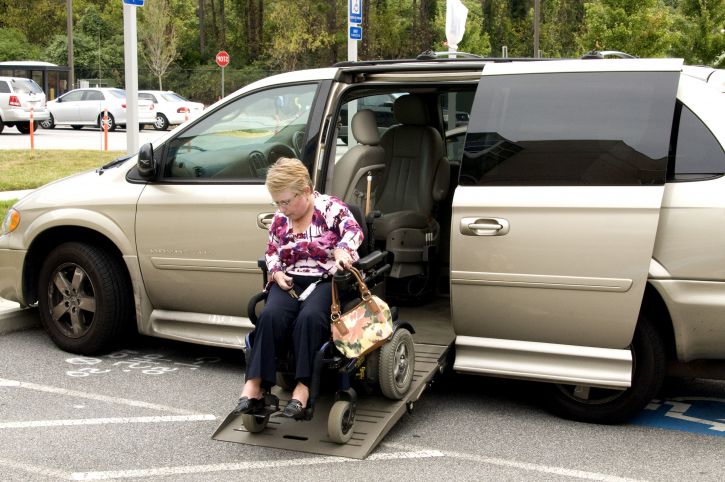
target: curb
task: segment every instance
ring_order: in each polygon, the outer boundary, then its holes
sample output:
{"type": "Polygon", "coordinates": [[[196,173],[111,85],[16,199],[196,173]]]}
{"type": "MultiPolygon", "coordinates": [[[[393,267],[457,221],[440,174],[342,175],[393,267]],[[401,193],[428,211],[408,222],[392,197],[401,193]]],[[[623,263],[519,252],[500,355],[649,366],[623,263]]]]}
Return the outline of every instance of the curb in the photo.
{"type": "Polygon", "coordinates": [[[28,308],[24,309],[18,308],[13,308],[4,311],[0,311],[0,335],[2,335],[18,331],[40,327],[39,316],[36,308],[28,308]]]}

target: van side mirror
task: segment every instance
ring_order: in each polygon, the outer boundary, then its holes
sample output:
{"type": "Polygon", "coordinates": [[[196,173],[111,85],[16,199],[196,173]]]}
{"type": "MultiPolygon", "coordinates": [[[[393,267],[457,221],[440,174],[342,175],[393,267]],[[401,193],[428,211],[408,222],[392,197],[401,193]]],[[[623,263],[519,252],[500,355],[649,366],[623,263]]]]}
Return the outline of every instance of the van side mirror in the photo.
{"type": "Polygon", "coordinates": [[[157,173],[157,164],[154,158],[152,143],[146,143],[140,147],[138,155],[137,168],[140,176],[146,180],[151,180],[155,178],[157,173]]]}

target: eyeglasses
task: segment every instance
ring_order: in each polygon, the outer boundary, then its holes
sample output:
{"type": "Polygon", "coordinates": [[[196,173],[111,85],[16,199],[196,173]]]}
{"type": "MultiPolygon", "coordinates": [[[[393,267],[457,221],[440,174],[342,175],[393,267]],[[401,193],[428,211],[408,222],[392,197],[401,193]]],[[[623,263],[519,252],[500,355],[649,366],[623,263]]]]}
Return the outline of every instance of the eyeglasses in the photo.
{"type": "Polygon", "coordinates": [[[299,196],[299,193],[295,193],[294,196],[288,199],[284,200],[277,201],[273,201],[272,204],[278,207],[288,207],[293,200],[298,196],[299,196]]]}

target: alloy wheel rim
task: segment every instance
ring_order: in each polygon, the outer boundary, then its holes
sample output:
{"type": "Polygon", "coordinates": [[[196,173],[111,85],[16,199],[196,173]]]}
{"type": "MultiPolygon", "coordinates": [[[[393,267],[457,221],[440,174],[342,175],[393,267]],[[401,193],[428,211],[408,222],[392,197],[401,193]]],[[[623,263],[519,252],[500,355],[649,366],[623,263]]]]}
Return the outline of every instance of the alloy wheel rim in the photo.
{"type": "Polygon", "coordinates": [[[48,308],[51,319],[63,334],[71,338],[79,338],[83,336],[90,330],[95,316],[96,306],[95,288],[86,271],[75,263],[65,263],[54,270],[51,276],[48,288],[48,308]]]}

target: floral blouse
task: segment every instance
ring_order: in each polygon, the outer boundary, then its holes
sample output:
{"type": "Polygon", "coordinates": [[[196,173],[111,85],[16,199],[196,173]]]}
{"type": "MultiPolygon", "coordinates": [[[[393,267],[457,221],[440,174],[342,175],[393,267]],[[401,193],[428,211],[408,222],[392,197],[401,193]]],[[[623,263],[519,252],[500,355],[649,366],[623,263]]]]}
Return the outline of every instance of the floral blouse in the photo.
{"type": "Polygon", "coordinates": [[[363,231],[345,204],[335,197],[314,191],[314,210],[310,227],[303,233],[294,233],[289,219],[277,209],[269,229],[269,240],[265,256],[268,269],[270,275],[280,270],[288,274],[315,276],[334,272],[335,264],[333,251],[338,248],[346,250],[352,257],[353,261],[360,259],[356,251],[363,241],[363,231]]]}

